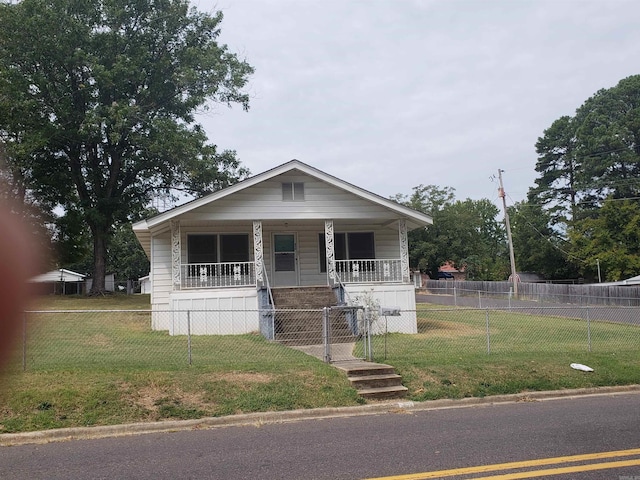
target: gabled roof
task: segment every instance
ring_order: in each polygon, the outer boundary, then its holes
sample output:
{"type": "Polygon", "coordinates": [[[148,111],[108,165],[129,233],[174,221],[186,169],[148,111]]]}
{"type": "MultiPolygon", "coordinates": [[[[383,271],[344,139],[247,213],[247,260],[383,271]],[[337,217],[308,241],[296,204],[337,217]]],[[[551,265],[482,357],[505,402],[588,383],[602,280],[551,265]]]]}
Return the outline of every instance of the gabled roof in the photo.
{"type": "Polygon", "coordinates": [[[39,283],[62,282],[76,282],[85,280],[86,275],[78,273],[65,269],[57,269],[46,273],[41,274],[30,279],[30,282],[39,283]]]}
{"type": "Polygon", "coordinates": [[[306,174],[372,202],[382,206],[401,215],[417,227],[432,224],[432,218],[427,215],[370,192],[319,170],[295,159],[279,166],[244,180],[236,184],[169,210],[149,219],[133,224],[134,231],[143,231],[149,229],[173,219],[183,214],[257,184],[293,170],[298,170],[306,174]]]}

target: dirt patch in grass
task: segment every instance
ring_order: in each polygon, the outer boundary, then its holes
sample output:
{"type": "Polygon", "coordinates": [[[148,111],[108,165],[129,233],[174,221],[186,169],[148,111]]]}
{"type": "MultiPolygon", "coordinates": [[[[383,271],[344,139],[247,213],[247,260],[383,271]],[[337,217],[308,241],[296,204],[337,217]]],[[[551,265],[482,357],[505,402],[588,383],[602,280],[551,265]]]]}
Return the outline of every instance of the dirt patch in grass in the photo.
{"type": "Polygon", "coordinates": [[[485,332],[481,329],[463,323],[455,322],[451,322],[432,319],[426,319],[418,319],[418,333],[417,338],[434,337],[434,336],[452,339],[464,336],[474,336],[485,332]]]}
{"type": "Polygon", "coordinates": [[[274,376],[262,373],[252,372],[219,372],[200,375],[196,384],[192,384],[194,390],[187,390],[179,388],[172,382],[161,382],[151,381],[142,385],[135,385],[124,381],[119,386],[123,399],[127,402],[141,408],[148,413],[148,417],[152,419],[159,419],[171,417],[181,417],[185,412],[196,412],[212,414],[219,406],[216,402],[211,400],[216,396],[211,394],[212,385],[219,385],[213,389],[219,388],[226,389],[232,385],[243,391],[250,391],[253,385],[266,384],[274,380],[274,376]],[[176,414],[168,415],[168,411],[176,414]]]}
{"type": "Polygon", "coordinates": [[[112,346],[112,340],[105,334],[100,333],[91,336],[82,343],[86,346],[104,347],[108,347],[112,346]]]}
{"type": "Polygon", "coordinates": [[[226,373],[208,376],[207,380],[211,381],[222,380],[234,383],[267,383],[273,380],[274,376],[263,373],[247,372],[230,372],[226,373]]]}
{"type": "Polygon", "coordinates": [[[165,414],[167,405],[179,406],[182,411],[186,409],[193,411],[206,411],[216,406],[203,400],[203,395],[199,392],[189,392],[170,386],[164,387],[156,384],[152,384],[137,388],[129,384],[124,383],[119,387],[123,393],[122,399],[143,409],[147,412],[150,419],[158,420],[173,417],[179,417],[182,415],[169,415],[165,414]]]}

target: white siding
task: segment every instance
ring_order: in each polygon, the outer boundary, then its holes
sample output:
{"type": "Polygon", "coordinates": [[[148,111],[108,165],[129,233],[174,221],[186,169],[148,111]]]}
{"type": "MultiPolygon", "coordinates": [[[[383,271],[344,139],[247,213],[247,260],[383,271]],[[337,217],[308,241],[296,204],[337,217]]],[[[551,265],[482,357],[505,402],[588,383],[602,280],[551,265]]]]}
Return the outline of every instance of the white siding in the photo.
{"type": "Polygon", "coordinates": [[[366,219],[399,218],[398,214],[334,186],[305,175],[295,175],[291,173],[279,176],[203,206],[181,216],[181,220],[224,220],[287,219],[295,220],[332,218],[337,219],[366,219]],[[283,201],[281,184],[285,182],[304,182],[305,196],[304,201],[283,201]]]}

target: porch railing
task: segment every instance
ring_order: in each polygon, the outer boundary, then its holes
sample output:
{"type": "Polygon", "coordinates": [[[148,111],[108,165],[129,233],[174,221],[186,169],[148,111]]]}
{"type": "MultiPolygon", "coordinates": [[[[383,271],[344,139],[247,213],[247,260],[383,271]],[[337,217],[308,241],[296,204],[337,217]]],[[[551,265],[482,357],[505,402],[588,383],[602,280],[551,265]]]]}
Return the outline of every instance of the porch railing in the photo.
{"type": "Polygon", "coordinates": [[[336,260],[336,270],[342,283],[402,283],[403,278],[401,260],[399,259],[361,259],[357,260],[336,260]]]}
{"type": "Polygon", "coordinates": [[[255,262],[229,262],[229,263],[185,264],[181,264],[181,288],[186,289],[211,288],[242,286],[256,286],[255,262]]]}

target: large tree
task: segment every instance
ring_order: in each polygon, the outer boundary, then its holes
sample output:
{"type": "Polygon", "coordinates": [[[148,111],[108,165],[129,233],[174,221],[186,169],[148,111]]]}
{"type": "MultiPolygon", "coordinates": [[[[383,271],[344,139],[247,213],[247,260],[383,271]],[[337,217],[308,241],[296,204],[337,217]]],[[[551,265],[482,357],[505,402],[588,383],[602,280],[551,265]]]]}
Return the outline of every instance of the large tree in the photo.
{"type": "Polygon", "coordinates": [[[253,69],[217,41],[222,14],[206,14],[190,8],[187,0],[99,0],[91,1],[61,0],[23,0],[15,4],[0,3],[0,138],[11,145],[15,162],[25,172],[31,194],[47,205],[58,206],[83,220],[90,230],[93,244],[93,293],[103,290],[108,244],[114,228],[138,215],[155,194],[180,189],[193,193],[204,193],[233,183],[247,173],[240,165],[233,152],[219,152],[208,141],[203,129],[194,121],[194,114],[211,102],[227,104],[238,103],[247,110],[249,98],[243,89],[253,69]]]}
{"type": "Polygon", "coordinates": [[[413,189],[413,193],[409,196],[400,194],[393,196],[393,200],[433,216],[433,224],[424,229],[415,230],[409,233],[409,250],[411,266],[425,272],[432,278],[437,278],[437,272],[444,263],[449,262],[455,266],[466,270],[468,278],[482,280],[497,280],[506,278],[508,270],[506,260],[506,245],[503,227],[496,219],[499,212],[496,206],[487,199],[475,200],[468,199],[461,201],[455,200],[454,189],[450,187],[441,188],[433,185],[419,185],[413,189]]]}
{"type": "MultiPolygon", "coordinates": [[[[594,279],[598,261],[607,271],[607,279],[617,279],[638,272],[640,254],[634,235],[619,235],[635,222],[635,212],[640,196],[640,86],[640,74],[623,79],[612,88],[599,90],[579,107],[572,117],[564,116],[555,121],[535,145],[538,154],[536,186],[529,191],[529,211],[537,205],[543,208],[536,222],[538,231],[548,230],[544,235],[566,254],[560,269],[556,269],[556,274],[573,272],[594,279]],[[538,221],[548,216],[548,228],[544,229],[538,221]],[[621,214],[614,214],[617,208],[621,214]]],[[[538,271],[553,271],[546,260],[547,256],[538,256],[538,271]]]]}
{"type": "Polygon", "coordinates": [[[544,210],[541,205],[527,202],[520,202],[509,208],[509,213],[515,257],[515,261],[519,271],[526,272],[535,272],[542,275],[546,280],[564,280],[578,277],[577,258],[571,254],[571,245],[554,228],[554,223],[550,217],[550,213],[544,210]]]}
{"type": "Polygon", "coordinates": [[[539,173],[539,177],[535,180],[536,186],[529,191],[529,198],[531,203],[545,206],[548,210],[551,222],[563,230],[569,225],[575,216],[579,199],[577,190],[578,174],[581,165],[577,155],[577,143],[576,134],[577,122],[573,117],[563,116],[554,122],[537,141],[535,147],[539,157],[535,169],[539,173]]]}
{"type": "Polygon", "coordinates": [[[605,201],[597,216],[585,219],[577,224],[571,232],[574,253],[582,260],[581,271],[587,278],[597,279],[597,268],[600,267],[602,279],[606,281],[618,281],[640,274],[640,204],[636,201],[610,198],[605,201]]]}
{"type": "Polygon", "coordinates": [[[586,101],[576,112],[576,119],[579,125],[577,129],[579,154],[583,164],[580,187],[595,200],[595,205],[600,207],[607,198],[637,198],[640,194],[640,113],[640,74],[622,80],[613,88],[600,90],[586,101]]]}

